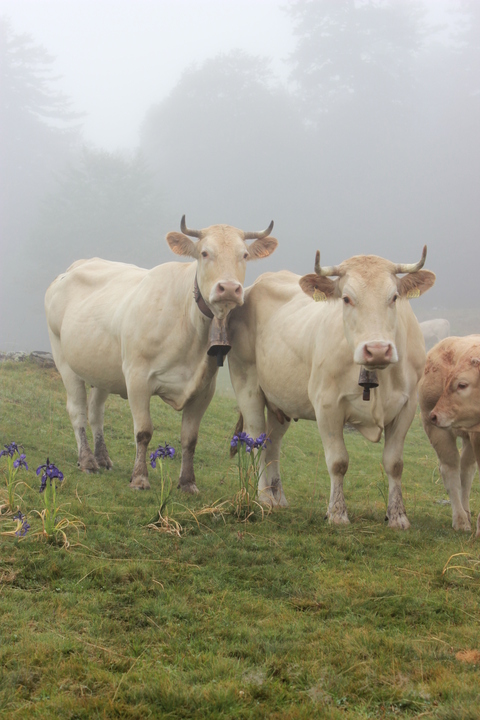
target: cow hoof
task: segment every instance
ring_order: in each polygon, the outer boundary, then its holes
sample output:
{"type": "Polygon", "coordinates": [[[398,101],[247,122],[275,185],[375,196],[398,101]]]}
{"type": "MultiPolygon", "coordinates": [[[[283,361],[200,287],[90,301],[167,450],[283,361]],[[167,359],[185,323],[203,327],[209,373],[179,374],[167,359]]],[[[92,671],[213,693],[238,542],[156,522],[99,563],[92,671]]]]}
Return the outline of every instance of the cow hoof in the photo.
{"type": "Polygon", "coordinates": [[[283,492],[279,499],[272,494],[265,492],[259,494],[258,499],[259,503],[264,506],[270,508],[275,508],[288,507],[288,502],[283,494],[283,492]]]}
{"type": "Polygon", "coordinates": [[[272,507],[288,507],[288,503],[285,496],[280,478],[274,478],[270,480],[270,484],[264,488],[264,490],[259,491],[260,502],[263,503],[262,496],[266,496],[268,504],[272,507]]]}
{"type": "Polygon", "coordinates": [[[456,521],[452,522],[452,526],[455,531],[458,531],[471,532],[471,525],[468,519],[457,519],[456,521]]]}
{"type": "Polygon", "coordinates": [[[142,477],[138,478],[132,478],[131,483],[130,481],[129,487],[133,490],[146,490],[150,489],[150,483],[146,477],[142,477]]]}
{"type": "Polygon", "coordinates": [[[178,483],[177,488],[186,493],[194,495],[199,493],[199,490],[195,482],[191,482],[193,483],[186,483],[182,484],[178,483]]]}
{"type": "Polygon", "coordinates": [[[393,529],[406,530],[410,528],[410,523],[405,513],[392,518],[388,517],[388,526],[393,529]]]}
{"type": "Polygon", "coordinates": [[[346,525],[350,524],[350,522],[347,513],[339,513],[335,514],[328,512],[327,515],[328,523],[336,525],[346,525]]]}
{"type": "Polygon", "coordinates": [[[106,460],[97,459],[98,465],[100,468],[105,470],[109,470],[113,469],[113,463],[110,459],[106,460]]]}
{"type": "Polygon", "coordinates": [[[88,474],[95,473],[99,471],[99,467],[97,463],[90,462],[87,464],[83,464],[83,465],[79,462],[77,462],[77,466],[81,471],[86,473],[88,474]]]}

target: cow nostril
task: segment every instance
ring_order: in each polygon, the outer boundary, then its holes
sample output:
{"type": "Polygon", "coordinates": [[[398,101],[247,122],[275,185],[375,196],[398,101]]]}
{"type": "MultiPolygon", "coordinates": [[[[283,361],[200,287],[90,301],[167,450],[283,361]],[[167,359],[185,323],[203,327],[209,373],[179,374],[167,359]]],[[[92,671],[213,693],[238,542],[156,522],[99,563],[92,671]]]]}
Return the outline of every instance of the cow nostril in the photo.
{"type": "Polygon", "coordinates": [[[430,415],[430,420],[435,426],[437,423],[437,416],[436,414],[432,412],[430,415]]]}
{"type": "Polygon", "coordinates": [[[241,287],[239,284],[235,289],[235,293],[236,295],[240,295],[241,293],[241,287]]]}
{"type": "Polygon", "coordinates": [[[393,348],[391,344],[383,343],[372,343],[364,345],[363,353],[365,361],[370,363],[375,362],[379,363],[390,362],[393,356],[393,348]]]}

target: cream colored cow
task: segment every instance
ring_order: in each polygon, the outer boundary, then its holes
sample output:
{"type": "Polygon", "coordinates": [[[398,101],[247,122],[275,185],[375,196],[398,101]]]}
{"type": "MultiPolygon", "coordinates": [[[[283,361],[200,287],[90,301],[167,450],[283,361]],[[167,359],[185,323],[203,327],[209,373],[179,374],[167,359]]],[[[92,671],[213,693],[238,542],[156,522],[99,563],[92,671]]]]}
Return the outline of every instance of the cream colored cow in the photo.
{"type": "Polygon", "coordinates": [[[417,297],[434,285],[434,273],[422,270],[426,255],[426,246],[420,261],[413,265],[399,265],[375,256],[355,256],[335,267],[321,267],[318,252],[314,273],[303,277],[286,272],[264,274],[245,292],[245,304],[232,312],[230,320],[232,348],[229,358],[229,367],[245,430],[254,437],[265,431],[272,442],[267,445],[259,488],[261,501],[275,505],[286,505],[279,469],[281,440],[292,419],[316,420],[324,448],[331,484],[331,492],[327,515],[331,523],[349,523],[343,490],[343,480],[349,460],[343,437],[344,424],[351,423],[369,440],[377,443],[385,432],[383,460],[389,483],[388,521],[391,528],[409,528],[401,491],[404,440],[414,416],[417,404],[417,387],[425,362],[425,346],[419,326],[408,301],[408,297],[417,297]],[[364,400],[359,382],[359,370],[378,371],[378,387],[370,389],[370,400],[364,400]]]}
{"type": "MultiPolygon", "coordinates": [[[[480,467],[480,335],[472,335],[464,337],[450,337],[439,343],[428,353],[423,377],[419,387],[420,404],[424,428],[439,459],[440,472],[452,505],[452,525],[455,530],[471,531],[471,516],[469,502],[471,488],[477,465],[480,467]],[[460,456],[457,447],[457,438],[461,438],[462,448],[460,456]]],[[[477,536],[480,536],[480,513],[477,519],[477,536]]]]}
{"type": "Polygon", "coordinates": [[[432,341],[436,343],[450,336],[450,323],[447,319],[441,318],[427,320],[419,323],[426,344],[432,341]]]}
{"type": "Polygon", "coordinates": [[[105,446],[103,430],[105,402],[110,392],[128,398],[133,418],[136,447],[136,456],[130,486],[134,489],[149,489],[146,455],[153,429],[150,413],[150,398],[156,394],[175,409],[183,411],[181,436],[182,458],[179,487],[186,492],[198,493],[193,466],[193,458],[201,419],[214,393],[217,370],[216,358],[207,355],[212,318],[224,320],[233,307],[242,305],[244,296],[243,285],[247,261],[268,256],[277,247],[277,240],[270,235],[274,222],[263,232],[246,232],[227,225],[215,225],[199,231],[187,229],[184,216],[181,225],[182,233],[169,232],[166,240],[175,254],[194,258],[191,263],[170,262],[148,270],[131,265],[97,259],[79,260],[51,284],[46,293],[45,305],[53,356],[67,391],[67,407],[78,444],[78,461],[81,469],[89,471],[113,467],[105,446]],[[87,442],[87,414],[95,444],[93,453],[87,442]],[[88,397],[88,413],[86,384],[93,386],[88,397]]]}

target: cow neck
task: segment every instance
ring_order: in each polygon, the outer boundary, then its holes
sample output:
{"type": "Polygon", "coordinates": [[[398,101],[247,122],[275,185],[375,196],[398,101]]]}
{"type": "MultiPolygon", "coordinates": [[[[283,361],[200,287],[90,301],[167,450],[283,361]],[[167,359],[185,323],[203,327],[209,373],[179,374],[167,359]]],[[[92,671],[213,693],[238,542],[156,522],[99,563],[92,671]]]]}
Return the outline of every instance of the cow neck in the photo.
{"type": "Polygon", "coordinates": [[[207,351],[207,356],[215,356],[217,361],[217,367],[222,367],[224,363],[224,358],[231,348],[231,344],[228,336],[228,332],[226,324],[226,317],[220,320],[214,316],[212,312],[206,303],[198,287],[197,274],[195,274],[194,287],[194,298],[197,305],[202,314],[209,319],[214,321],[210,323],[208,335],[208,341],[209,345],[207,351]]]}
{"type": "Polygon", "coordinates": [[[202,295],[198,286],[197,278],[197,274],[195,274],[194,287],[194,298],[197,305],[202,314],[208,318],[213,320],[214,315],[210,309],[207,305],[202,295]]]}

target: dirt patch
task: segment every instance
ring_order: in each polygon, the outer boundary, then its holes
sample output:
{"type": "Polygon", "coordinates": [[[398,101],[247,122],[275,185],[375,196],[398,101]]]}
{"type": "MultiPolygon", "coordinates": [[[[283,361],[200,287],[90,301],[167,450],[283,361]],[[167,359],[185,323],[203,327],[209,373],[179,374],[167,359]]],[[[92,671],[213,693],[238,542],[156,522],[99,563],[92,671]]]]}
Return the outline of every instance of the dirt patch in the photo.
{"type": "Polygon", "coordinates": [[[458,661],[471,664],[480,664],[480,651],[476,650],[464,650],[457,652],[455,656],[458,661]]]}

